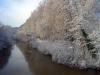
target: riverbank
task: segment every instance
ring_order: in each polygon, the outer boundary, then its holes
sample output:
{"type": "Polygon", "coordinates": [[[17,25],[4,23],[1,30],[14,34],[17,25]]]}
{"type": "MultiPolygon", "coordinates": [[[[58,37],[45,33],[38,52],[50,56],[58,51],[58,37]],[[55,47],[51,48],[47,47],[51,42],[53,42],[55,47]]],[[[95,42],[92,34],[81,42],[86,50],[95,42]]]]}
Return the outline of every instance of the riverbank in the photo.
{"type": "Polygon", "coordinates": [[[70,67],[66,65],[67,66],[60,64],[55,63],[57,62],[53,62],[51,56],[44,55],[40,53],[37,49],[34,49],[29,46],[29,44],[24,42],[25,43],[19,42],[21,43],[18,42],[17,44],[20,49],[24,55],[27,61],[32,72],[36,75],[99,75],[100,74],[99,70],[89,69],[81,69],[81,70],[78,68],[74,67],[70,67]]]}
{"type": "Polygon", "coordinates": [[[71,48],[70,42],[62,41],[56,41],[52,42],[54,41],[49,41],[45,40],[45,41],[37,39],[38,40],[31,38],[33,37],[28,37],[28,40],[27,38],[23,38],[25,39],[24,41],[22,38],[17,40],[20,42],[26,43],[34,50],[35,49],[41,53],[41,54],[45,55],[49,56],[47,55],[51,56],[52,62],[55,62],[59,64],[63,64],[65,66],[73,67],[81,69],[88,69],[89,68],[98,70],[99,69],[99,65],[95,65],[97,64],[92,61],[88,62],[88,61],[92,59],[87,58],[89,59],[85,59],[80,56],[82,55],[77,55],[81,53],[82,52],[77,52],[76,50],[76,52],[72,49],[74,48],[71,48]]]}

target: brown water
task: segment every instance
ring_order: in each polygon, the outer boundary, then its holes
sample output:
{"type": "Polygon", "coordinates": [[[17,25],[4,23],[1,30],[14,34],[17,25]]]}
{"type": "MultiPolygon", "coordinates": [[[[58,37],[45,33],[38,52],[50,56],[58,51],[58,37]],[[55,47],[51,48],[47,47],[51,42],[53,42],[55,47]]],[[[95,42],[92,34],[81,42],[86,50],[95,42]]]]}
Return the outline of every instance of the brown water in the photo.
{"type": "Polygon", "coordinates": [[[46,56],[40,53],[35,49],[31,49],[27,44],[23,43],[19,43],[19,44],[13,46],[13,48],[9,50],[4,54],[3,53],[4,57],[1,58],[5,60],[5,62],[1,63],[2,61],[0,56],[0,75],[100,75],[100,72],[99,71],[91,70],[93,69],[84,70],[80,70],[76,68],[70,68],[66,66],[62,65],[56,63],[51,61],[51,57],[50,56],[46,56]]]}

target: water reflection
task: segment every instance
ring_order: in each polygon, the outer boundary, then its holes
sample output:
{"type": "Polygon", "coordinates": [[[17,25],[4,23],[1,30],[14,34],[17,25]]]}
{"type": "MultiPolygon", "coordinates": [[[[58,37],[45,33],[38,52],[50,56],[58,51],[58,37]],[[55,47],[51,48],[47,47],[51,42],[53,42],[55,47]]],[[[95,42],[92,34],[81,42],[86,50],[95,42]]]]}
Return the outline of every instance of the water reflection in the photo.
{"type": "Polygon", "coordinates": [[[12,48],[8,50],[6,50],[2,52],[0,52],[0,67],[1,67],[0,71],[0,75],[32,75],[32,74],[25,59],[19,48],[15,45],[14,44],[13,48],[12,48]],[[9,58],[9,62],[8,60],[9,58]],[[5,65],[7,66],[4,66],[5,65]]]}
{"type": "Polygon", "coordinates": [[[91,69],[85,70],[81,70],[74,68],[70,68],[66,66],[57,64],[51,61],[51,57],[50,56],[46,56],[41,54],[36,50],[32,50],[29,46],[26,45],[28,44],[23,43],[25,44],[20,43],[22,44],[19,43],[18,45],[20,49],[21,49],[24,54],[24,55],[26,58],[27,62],[28,62],[32,72],[36,75],[100,75],[100,72],[98,71],[96,71],[91,69]]]}
{"type": "Polygon", "coordinates": [[[10,48],[0,50],[0,69],[3,69],[5,67],[8,62],[9,58],[11,54],[11,48],[13,47],[8,47],[10,48]]]}

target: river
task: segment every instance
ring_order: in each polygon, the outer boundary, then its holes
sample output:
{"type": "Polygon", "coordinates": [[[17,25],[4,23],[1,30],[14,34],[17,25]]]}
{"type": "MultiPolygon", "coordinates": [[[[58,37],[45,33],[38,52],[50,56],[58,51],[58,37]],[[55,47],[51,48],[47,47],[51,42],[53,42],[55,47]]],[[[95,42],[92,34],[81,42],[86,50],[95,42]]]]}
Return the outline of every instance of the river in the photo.
{"type": "Polygon", "coordinates": [[[59,64],[56,63],[51,61],[51,56],[46,56],[42,54],[35,49],[31,49],[27,44],[23,43],[18,43],[18,44],[13,46],[12,48],[8,49],[7,48],[7,52],[5,52],[2,54],[0,54],[0,75],[100,75],[100,72],[95,70],[90,69],[84,70],[80,70],[76,68],[72,68],[59,64]]]}
{"type": "MultiPolygon", "coordinates": [[[[0,71],[0,75],[32,75],[32,74],[29,69],[28,64],[26,61],[24,56],[21,52],[19,48],[15,45],[9,50],[9,52],[10,50],[9,55],[7,58],[6,54],[7,55],[6,53],[2,55],[5,55],[5,56],[1,56],[4,57],[6,56],[6,58],[4,59],[8,59],[8,63],[7,61],[3,64],[4,66],[0,71]],[[6,64],[5,65],[5,63],[6,63],[6,64]]],[[[4,60],[3,58],[2,61],[4,60]]],[[[2,65],[1,63],[0,65],[2,65]]]]}

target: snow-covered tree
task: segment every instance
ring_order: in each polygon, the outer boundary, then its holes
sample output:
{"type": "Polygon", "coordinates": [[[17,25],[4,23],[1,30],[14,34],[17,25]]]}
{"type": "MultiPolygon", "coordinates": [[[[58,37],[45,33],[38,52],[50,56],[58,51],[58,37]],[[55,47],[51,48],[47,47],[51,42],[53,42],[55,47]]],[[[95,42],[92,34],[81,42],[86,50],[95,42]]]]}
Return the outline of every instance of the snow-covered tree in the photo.
{"type": "Polygon", "coordinates": [[[70,64],[83,67],[91,67],[100,65],[100,63],[99,58],[100,60],[99,53],[100,52],[99,45],[99,36],[100,38],[99,31],[99,26],[100,24],[98,16],[100,10],[99,9],[99,0],[44,0],[44,2],[33,12],[31,16],[26,22],[20,29],[19,34],[24,34],[27,38],[27,34],[31,34],[29,33],[35,34],[36,38],[35,42],[37,41],[38,46],[37,47],[40,51],[47,54],[51,54],[53,59],[54,60],[60,63],[66,64],[70,64]],[[96,36],[94,38],[94,34],[95,32],[96,36]]]}

